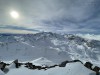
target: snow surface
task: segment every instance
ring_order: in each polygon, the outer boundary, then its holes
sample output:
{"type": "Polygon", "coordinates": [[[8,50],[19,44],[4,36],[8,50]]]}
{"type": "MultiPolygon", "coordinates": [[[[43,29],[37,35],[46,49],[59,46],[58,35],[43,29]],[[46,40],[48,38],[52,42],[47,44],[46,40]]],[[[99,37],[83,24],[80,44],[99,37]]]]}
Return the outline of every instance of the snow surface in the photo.
{"type": "Polygon", "coordinates": [[[99,40],[100,42],[100,35],[88,34],[75,34],[77,35],[84,38],[92,40],[99,40]]]}
{"type": "Polygon", "coordinates": [[[21,60],[18,62],[22,62],[24,63],[28,61],[34,64],[34,65],[45,66],[52,66],[56,64],[58,64],[66,60],[71,60],[78,59],[85,63],[85,62],[89,61],[95,65],[100,66],[100,44],[99,37],[98,35],[98,39],[93,39],[93,37],[94,35],[89,37],[88,35],[88,40],[84,35],[84,37],[80,35],[73,35],[69,34],[65,35],[60,35],[55,33],[47,32],[42,32],[44,33],[30,34],[0,34],[0,60],[11,64],[5,68],[8,69],[9,69],[7,73],[4,73],[4,72],[0,70],[0,75],[93,75],[97,74],[93,71],[85,67],[82,63],[78,62],[74,63],[69,63],[64,67],[60,67],[56,66],[56,67],[45,70],[44,69],[40,70],[36,69],[35,70],[29,69],[23,66],[26,66],[24,65],[20,66],[22,67],[16,68],[15,69],[15,64],[10,62],[16,59],[21,60]]]}
{"type": "Polygon", "coordinates": [[[15,67],[15,63],[11,63],[10,65],[5,68],[12,69],[17,68],[15,67]]]}
{"type": "Polygon", "coordinates": [[[0,75],[5,75],[1,70],[0,71],[0,75]]]}
{"type": "Polygon", "coordinates": [[[79,59],[84,62],[89,61],[95,64],[99,64],[100,62],[100,41],[96,40],[90,40],[80,37],[76,35],[66,34],[68,35],[61,35],[53,33],[47,32],[42,32],[44,33],[30,34],[0,34],[0,60],[7,61],[11,61],[17,59],[19,59],[21,61],[31,61],[39,58],[42,57],[46,58],[51,61],[55,63],[61,63],[62,61],[69,60],[79,59]]]}
{"type": "Polygon", "coordinates": [[[34,65],[45,66],[51,66],[56,64],[51,61],[43,57],[39,57],[41,58],[36,59],[30,62],[33,63],[34,65]]]}
{"type": "Polygon", "coordinates": [[[6,74],[4,75],[95,75],[95,72],[94,72],[90,70],[85,67],[84,66],[84,65],[79,62],[75,63],[69,63],[65,66],[67,67],[57,67],[46,70],[32,70],[28,69],[23,66],[17,69],[10,69],[10,71],[6,74]]]}

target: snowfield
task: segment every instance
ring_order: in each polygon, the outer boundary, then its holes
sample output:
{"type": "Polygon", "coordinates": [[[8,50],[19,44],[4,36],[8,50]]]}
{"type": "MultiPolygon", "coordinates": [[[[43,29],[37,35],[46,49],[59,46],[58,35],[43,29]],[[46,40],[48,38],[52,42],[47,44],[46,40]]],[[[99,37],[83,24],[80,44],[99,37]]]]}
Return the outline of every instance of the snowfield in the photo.
{"type": "Polygon", "coordinates": [[[95,64],[99,65],[100,61],[100,42],[99,40],[95,40],[83,38],[77,35],[73,35],[69,34],[63,35],[58,34],[49,32],[42,32],[44,33],[30,34],[0,34],[0,59],[4,61],[11,61],[17,59],[19,59],[21,61],[29,61],[29,60],[31,61],[41,57],[44,57],[55,63],[60,63],[65,60],[73,60],[78,59],[84,62],[89,61],[95,64]]]}
{"type": "Polygon", "coordinates": [[[40,70],[34,69],[36,70],[29,69],[23,66],[19,67],[21,68],[15,68],[13,63],[12,65],[11,63],[10,67],[6,67],[9,69],[9,72],[5,74],[1,71],[0,70],[0,75],[95,75],[96,73],[94,71],[90,70],[83,65],[82,63],[78,62],[74,63],[69,63],[65,65],[67,66],[63,67],[56,67],[45,70],[40,70]]]}
{"type": "MultiPolygon", "coordinates": [[[[97,74],[93,71],[85,67],[84,64],[85,62],[89,62],[93,63],[94,66],[99,66],[100,68],[100,40],[96,39],[94,39],[95,37],[89,39],[89,38],[84,37],[81,35],[63,34],[64,35],[48,32],[41,32],[43,33],[31,34],[0,34],[0,60],[10,64],[9,66],[6,66],[8,72],[6,73],[1,70],[0,71],[0,75],[95,75],[97,74]],[[29,62],[37,66],[51,66],[57,64],[57,65],[66,60],[70,61],[75,60],[79,60],[83,62],[83,64],[79,62],[70,63],[66,64],[66,66],[65,67],[61,67],[57,66],[52,68],[46,69],[48,70],[40,69],[42,70],[34,69],[34,70],[26,68],[25,65],[20,66],[22,67],[17,68],[14,66],[16,65],[11,62],[14,60],[17,59],[21,62],[24,63],[29,62]]],[[[90,36],[91,37],[94,35],[90,36]]]]}
{"type": "Polygon", "coordinates": [[[0,71],[0,75],[5,75],[1,70],[0,71]]]}
{"type": "Polygon", "coordinates": [[[41,57],[37,59],[30,62],[33,63],[34,65],[45,66],[45,65],[50,66],[54,65],[56,64],[51,61],[43,57],[41,57]]]}

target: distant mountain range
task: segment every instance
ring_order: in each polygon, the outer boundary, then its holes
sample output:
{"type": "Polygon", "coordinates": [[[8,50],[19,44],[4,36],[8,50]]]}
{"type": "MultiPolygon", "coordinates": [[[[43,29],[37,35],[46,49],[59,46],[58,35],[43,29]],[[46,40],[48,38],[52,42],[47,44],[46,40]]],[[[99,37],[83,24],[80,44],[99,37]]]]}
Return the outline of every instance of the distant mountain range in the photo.
{"type": "Polygon", "coordinates": [[[89,61],[96,64],[100,63],[100,41],[98,40],[92,40],[84,38],[81,37],[77,35],[67,34],[62,34],[64,35],[48,32],[40,32],[42,33],[32,34],[0,34],[0,60],[13,60],[18,59],[22,61],[32,60],[42,57],[46,58],[54,62],[55,63],[59,63],[65,60],[71,60],[78,59],[84,62],[87,61],[89,61]]]}

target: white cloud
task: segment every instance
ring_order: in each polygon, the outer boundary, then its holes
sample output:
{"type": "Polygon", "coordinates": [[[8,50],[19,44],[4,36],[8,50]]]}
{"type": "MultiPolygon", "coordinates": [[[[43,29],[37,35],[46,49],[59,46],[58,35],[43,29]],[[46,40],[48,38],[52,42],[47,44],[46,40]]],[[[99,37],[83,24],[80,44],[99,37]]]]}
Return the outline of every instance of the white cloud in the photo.
{"type": "MultiPolygon", "coordinates": [[[[39,29],[40,31],[44,31],[65,32],[93,32],[91,33],[95,32],[99,31],[94,28],[95,24],[97,25],[99,25],[99,21],[100,17],[96,17],[96,15],[99,15],[100,5],[100,1],[98,0],[1,0],[0,3],[0,10],[1,8],[0,15],[0,25],[9,25],[21,27],[25,27],[31,29],[39,29]],[[19,20],[13,20],[9,15],[9,11],[11,10],[15,10],[19,12],[20,14],[21,15],[19,20]],[[48,21],[49,23],[47,24],[43,23],[43,21],[48,21]],[[79,28],[82,26],[84,28],[79,28]],[[7,3],[6,5],[4,4],[7,3]],[[98,24],[97,23],[98,20],[98,24]]],[[[98,26],[97,28],[99,28],[98,26]]]]}
{"type": "Polygon", "coordinates": [[[20,34],[24,34],[22,33],[26,34],[30,33],[28,34],[32,33],[33,34],[38,32],[26,31],[28,30],[22,30],[10,29],[0,29],[0,33],[9,33],[20,34]]]}

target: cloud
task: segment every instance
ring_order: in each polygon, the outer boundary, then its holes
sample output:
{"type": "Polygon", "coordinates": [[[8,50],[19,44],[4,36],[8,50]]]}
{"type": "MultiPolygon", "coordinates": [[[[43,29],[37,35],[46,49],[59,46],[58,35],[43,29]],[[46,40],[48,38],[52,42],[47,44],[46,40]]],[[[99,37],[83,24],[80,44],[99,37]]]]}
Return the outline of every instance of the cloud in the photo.
{"type": "Polygon", "coordinates": [[[34,30],[43,31],[63,32],[70,33],[91,33],[100,34],[100,21],[100,0],[61,0],[63,1],[59,0],[26,0],[0,0],[0,26],[2,25],[6,26],[2,29],[13,29],[22,30],[33,31],[34,33],[34,30]],[[21,16],[20,16],[19,20],[16,20],[16,21],[11,18],[10,17],[8,12],[12,10],[15,10],[19,12],[21,16]],[[8,4],[5,4],[6,3],[8,4]]]}
{"type": "Polygon", "coordinates": [[[31,32],[31,34],[38,33],[36,32],[24,30],[20,30],[12,29],[0,29],[0,33],[7,33],[20,34],[24,34],[22,33],[26,34],[30,34],[31,32]]]}
{"type": "Polygon", "coordinates": [[[100,1],[98,0],[80,0],[82,1],[78,0],[65,0],[59,1],[61,0],[54,0],[56,1],[52,0],[45,0],[41,1],[38,1],[37,4],[37,8],[40,8],[35,10],[39,11],[37,10],[41,11],[36,13],[38,13],[37,17],[39,17],[41,19],[46,19],[44,20],[49,19],[53,20],[58,19],[63,19],[63,18],[70,21],[75,22],[81,22],[86,20],[89,19],[95,15],[95,13],[97,13],[100,9],[100,5],[99,7],[100,1]],[[40,9],[42,10],[39,10],[40,9]]]}
{"type": "Polygon", "coordinates": [[[5,26],[2,25],[1,24],[0,29],[5,29],[3,30],[8,29],[10,29],[15,30],[13,29],[17,30],[21,30],[33,32],[39,32],[39,30],[31,29],[23,27],[14,26],[10,25],[5,25],[7,26],[3,25],[5,26]]]}

